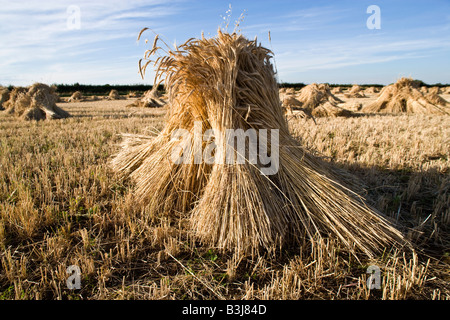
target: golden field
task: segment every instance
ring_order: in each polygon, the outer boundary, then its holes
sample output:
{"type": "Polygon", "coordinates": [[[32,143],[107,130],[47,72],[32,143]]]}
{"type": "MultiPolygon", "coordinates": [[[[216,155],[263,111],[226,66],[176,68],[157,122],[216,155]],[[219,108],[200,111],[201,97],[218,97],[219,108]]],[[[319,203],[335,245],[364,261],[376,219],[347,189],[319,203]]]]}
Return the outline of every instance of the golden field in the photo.
{"type": "MultiPolygon", "coordinates": [[[[233,261],[232,256],[202,245],[187,227],[184,219],[156,218],[146,214],[146,209],[137,207],[133,198],[133,181],[122,181],[108,168],[108,159],[117,152],[122,133],[150,134],[163,128],[165,111],[159,108],[125,108],[130,100],[58,103],[71,114],[71,118],[49,121],[24,121],[5,114],[0,114],[0,298],[7,299],[450,299],[450,234],[450,116],[426,115],[365,115],[347,118],[316,118],[316,125],[312,120],[293,117],[289,119],[291,134],[310,152],[323,160],[324,165],[338,168],[348,174],[348,184],[363,186],[359,191],[374,207],[399,224],[417,248],[416,254],[410,257],[388,250],[376,260],[359,261],[342,253],[332,239],[323,242],[321,249],[312,255],[306,248],[290,248],[279,253],[278,260],[261,256],[233,261]],[[366,282],[368,275],[365,271],[370,264],[381,268],[382,285],[380,290],[368,290],[366,282]],[[79,265],[82,275],[81,290],[68,290],[66,268],[71,265],[79,265]]],[[[376,98],[355,99],[364,104],[376,98]]],[[[441,95],[449,102],[450,95],[441,95]]],[[[356,100],[342,98],[348,102],[356,100]]]]}

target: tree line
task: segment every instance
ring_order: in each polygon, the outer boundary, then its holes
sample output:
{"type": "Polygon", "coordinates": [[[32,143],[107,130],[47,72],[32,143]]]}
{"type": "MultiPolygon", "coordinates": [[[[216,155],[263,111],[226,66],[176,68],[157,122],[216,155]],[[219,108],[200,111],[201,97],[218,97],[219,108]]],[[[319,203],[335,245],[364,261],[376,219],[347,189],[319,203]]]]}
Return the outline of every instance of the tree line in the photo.
{"type": "MultiPolygon", "coordinates": [[[[56,90],[60,96],[68,96],[77,91],[79,91],[88,96],[90,95],[107,96],[113,88],[118,91],[120,95],[125,95],[131,92],[138,92],[142,93],[148,90],[152,89],[152,85],[139,84],[125,85],[112,85],[108,84],[102,85],[91,85],[75,83],[76,84],[55,84],[56,90]]],[[[159,90],[163,90],[163,86],[161,84],[158,88],[159,90]]]]}
{"type": "MultiPolygon", "coordinates": [[[[135,92],[142,93],[148,90],[151,90],[153,86],[144,84],[116,85],[104,84],[106,85],[94,85],[74,83],[75,84],[54,84],[57,92],[60,96],[69,96],[75,92],[79,91],[88,96],[91,95],[104,96],[108,95],[113,88],[118,91],[120,95],[126,95],[131,92],[135,92]]],[[[295,83],[282,82],[278,84],[280,88],[291,88],[300,89],[307,85],[301,82],[295,83]]],[[[420,86],[431,87],[435,86],[442,87],[450,86],[450,84],[444,84],[440,83],[432,84],[428,84],[419,80],[420,86]]],[[[341,84],[327,83],[331,87],[337,87],[350,88],[354,84],[341,84]]],[[[385,85],[377,84],[360,84],[361,88],[374,87],[382,88],[385,85]]],[[[161,83],[157,89],[163,92],[164,88],[161,83]]],[[[7,87],[11,90],[13,86],[7,87]]]]}

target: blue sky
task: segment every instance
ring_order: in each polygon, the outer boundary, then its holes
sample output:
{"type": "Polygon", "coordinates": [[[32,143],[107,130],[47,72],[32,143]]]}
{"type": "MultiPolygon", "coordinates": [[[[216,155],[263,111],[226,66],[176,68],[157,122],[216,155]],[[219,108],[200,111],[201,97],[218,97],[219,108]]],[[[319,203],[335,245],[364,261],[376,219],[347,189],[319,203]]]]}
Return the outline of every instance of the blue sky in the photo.
{"type": "MultiPolygon", "coordinates": [[[[430,83],[450,83],[450,0],[411,1],[395,0],[276,1],[216,0],[205,1],[187,0],[143,0],[113,1],[74,0],[10,1],[0,0],[0,85],[29,85],[34,82],[55,83],[118,84],[153,83],[153,74],[149,73],[143,81],[138,72],[138,61],[150,44],[135,41],[139,32],[144,27],[151,28],[170,44],[183,42],[192,37],[200,37],[202,31],[208,36],[214,36],[229,15],[227,11],[230,4],[232,9],[228,30],[233,31],[235,22],[241,14],[246,14],[238,27],[244,35],[252,39],[256,36],[263,45],[274,51],[279,82],[375,83],[388,84],[403,76],[409,76],[430,83]],[[381,20],[381,29],[367,29],[366,22],[370,15],[366,12],[368,5],[376,5],[380,8],[381,20]],[[70,14],[66,11],[70,5],[80,8],[80,29],[68,28],[70,14]],[[271,35],[270,43],[268,37],[269,30],[271,35]]],[[[153,33],[144,33],[152,43],[153,33]]]]}

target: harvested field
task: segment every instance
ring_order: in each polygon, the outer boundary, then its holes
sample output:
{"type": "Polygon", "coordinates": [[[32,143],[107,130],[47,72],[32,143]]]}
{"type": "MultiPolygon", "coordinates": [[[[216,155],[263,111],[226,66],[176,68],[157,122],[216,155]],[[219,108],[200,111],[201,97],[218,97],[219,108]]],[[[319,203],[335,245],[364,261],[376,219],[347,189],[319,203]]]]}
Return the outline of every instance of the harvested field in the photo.
{"type": "Polygon", "coordinates": [[[256,259],[244,258],[235,265],[232,254],[199,244],[182,220],[177,222],[169,217],[153,220],[145,209],[136,208],[133,198],[134,183],[120,180],[108,168],[109,157],[116,151],[123,132],[146,135],[163,129],[166,110],[158,108],[129,109],[127,100],[61,104],[73,117],[49,122],[24,122],[4,113],[0,115],[0,161],[0,231],[1,261],[0,286],[3,297],[15,299],[72,299],[76,298],[103,299],[133,298],[138,299],[322,299],[441,299],[450,297],[448,259],[449,237],[449,185],[448,174],[450,166],[448,143],[450,116],[422,115],[381,115],[352,118],[318,118],[316,126],[312,120],[292,119],[289,123],[290,132],[308,151],[322,158],[324,162],[351,174],[365,184],[364,195],[373,206],[406,228],[408,236],[418,249],[414,261],[397,252],[387,252],[385,257],[359,261],[341,255],[334,239],[324,239],[320,250],[313,256],[299,246],[287,249],[275,260],[262,256],[256,259]],[[74,292],[65,288],[67,265],[78,264],[83,274],[82,289],[74,292]],[[382,290],[368,290],[366,269],[369,264],[377,264],[383,272],[382,290]]]}
{"type": "MultiPolygon", "coordinates": [[[[306,314],[303,304],[336,317],[339,309],[322,307],[327,300],[450,300],[450,72],[449,21],[450,1],[412,1],[406,6],[400,1],[292,1],[171,1],[124,1],[119,4],[102,1],[15,1],[2,6],[0,94],[0,300],[158,300],[152,304],[169,319],[219,317],[232,314],[242,317],[290,318],[293,313],[306,314]],[[321,300],[320,305],[302,300],[321,300]]],[[[341,314],[354,313],[345,302],[341,314]]]]}

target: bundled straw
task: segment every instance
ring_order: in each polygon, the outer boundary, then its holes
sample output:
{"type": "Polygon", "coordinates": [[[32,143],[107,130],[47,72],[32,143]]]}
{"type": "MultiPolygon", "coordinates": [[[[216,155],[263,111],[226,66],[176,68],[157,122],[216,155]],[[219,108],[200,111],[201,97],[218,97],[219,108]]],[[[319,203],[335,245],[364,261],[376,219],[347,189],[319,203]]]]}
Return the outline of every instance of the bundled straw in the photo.
{"type": "Polygon", "coordinates": [[[70,117],[69,113],[60,108],[56,104],[58,97],[54,88],[42,83],[34,83],[29,89],[20,87],[14,88],[11,93],[10,97],[6,104],[7,108],[6,112],[10,114],[14,114],[26,120],[60,119],[70,117]]]}
{"type": "Polygon", "coordinates": [[[298,96],[297,95],[297,100],[301,102],[302,108],[310,112],[313,116],[317,117],[330,116],[351,116],[353,113],[340,107],[336,104],[342,103],[344,102],[332,94],[328,84],[319,84],[313,83],[302,88],[298,96]]]}
{"type": "Polygon", "coordinates": [[[310,118],[314,119],[310,111],[302,107],[303,103],[296,99],[294,94],[288,94],[280,93],[280,99],[282,103],[282,107],[284,114],[289,118],[287,119],[300,117],[301,118],[310,118]]]}
{"type": "Polygon", "coordinates": [[[353,85],[348,91],[348,92],[343,95],[347,98],[365,98],[364,92],[360,86],[358,85],[353,85]]]}
{"type": "Polygon", "coordinates": [[[5,112],[10,113],[8,114],[13,114],[15,110],[15,105],[18,104],[18,99],[22,100],[26,98],[24,97],[27,93],[28,89],[24,87],[14,87],[11,91],[9,95],[9,98],[3,105],[6,110],[5,112]]]}
{"type": "Polygon", "coordinates": [[[448,102],[438,94],[442,93],[439,87],[432,87],[432,89],[431,87],[426,95],[425,93],[425,96],[426,100],[435,105],[440,106],[444,106],[444,107],[448,105],[448,102]]]}
{"type": "Polygon", "coordinates": [[[364,90],[364,94],[374,94],[379,92],[378,88],[371,86],[364,90]]]}
{"type": "Polygon", "coordinates": [[[376,101],[362,108],[362,112],[398,113],[410,113],[433,114],[437,114],[441,115],[450,114],[450,111],[445,100],[438,96],[435,91],[430,90],[430,93],[424,93],[419,87],[420,82],[409,78],[401,78],[394,84],[384,87],[376,101]]]}
{"type": "Polygon", "coordinates": [[[284,92],[284,93],[289,94],[294,94],[296,93],[294,88],[286,88],[284,92]]]}
{"type": "Polygon", "coordinates": [[[10,96],[10,92],[7,88],[1,87],[0,88],[0,110],[2,110],[4,109],[3,104],[7,101],[8,101],[10,96]]]}
{"type": "Polygon", "coordinates": [[[435,86],[430,88],[429,87],[428,93],[439,94],[443,93],[440,87],[435,86]]]}
{"type": "Polygon", "coordinates": [[[128,105],[128,107],[133,107],[152,108],[158,108],[163,106],[167,103],[162,99],[161,95],[157,89],[157,85],[155,85],[152,89],[145,92],[143,96],[132,103],[132,104],[128,105]]]}
{"type": "Polygon", "coordinates": [[[343,93],[342,88],[338,86],[339,87],[333,87],[335,88],[331,89],[331,93],[334,94],[339,94],[343,93]]]}
{"type": "Polygon", "coordinates": [[[68,100],[68,102],[80,102],[85,100],[85,98],[82,93],[83,92],[77,91],[72,94],[72,95],[68,100]]]}
{"type": "MultiPolygon", "coordinates": [[[[295,243],[308,243],[314,248],[324,236],[337,238],[353,254],[363,253],[370,256],[382,251],[385,247],[404,242],[403,237],[385,218],[364,204],[358,196],[331,178],[319,161],[304,151],[290,135],[282,110],[273,67],[270,61],[271,51],[238,34],[230,34],[219,31],[217,37],[211,38],[191,39],[175,50],[169,50],[167,56],[156,59],[158,78],[165,77],[165,86],[169,93],[168,118],[165,128],[157,137],[130,136],[124,141],[122,150],[112,159],[112,167],[124,176],[129,176],[136,181],[135,196],[143,202],[153,215],[185,215],[189,217],[192,228],[205,244],[226,250],[233,250],[237,253],[258,253],[262,248],[271,252],[279,246],[295,243]],[[223,160],[227,144],[224,134],[226,129],[254,129],[260,133],[262,129],[279,130],[279,170],[273,175],[263,175],[264,164],[251,164],[246,151],[244,164],[225,164],[220,161],[195,163],[195,148],[185,149],[184,159],[192,160],[184,164],[175,164],[170,159],[173,149],[183,147],[184,140],[171,139],[171,133],[181,128],[195,134],[196,130],[214,129],[214,141],[202,141],[203,149],[215,144],[215,159],[223,160]],[[195,121],[200,121],[201,127],[196,127],[195,121]]],[[[146,53],[145,57],[150,63],[150,58],[158,49],[155,38],[154,48],[146,53]]],[[[277,147],[267,135],[268,149],[273,154],[277,147]]]]}
{"type": "Polygon", "coordinates": [[[139,98],[141,96],[138,92],[134,91],[130,91],[127,96],[127,98],[139,98]]]}
{"type": "Polygon", "coordinates": [[[120,98],[119,92],[115,89],[114,89],[112,90],[111,90],[108,96],[108,99],[111,100],[119,100],[120,98]]]}

